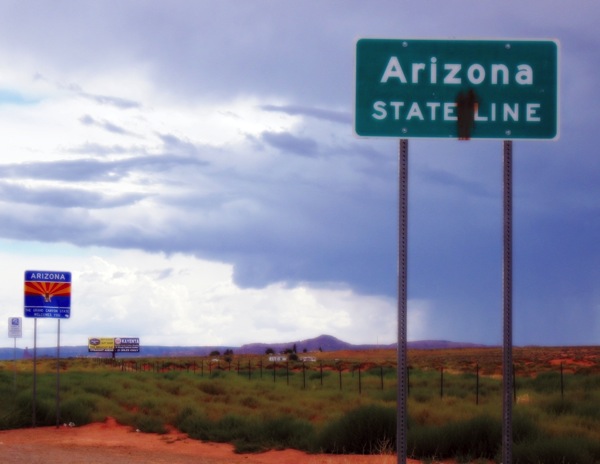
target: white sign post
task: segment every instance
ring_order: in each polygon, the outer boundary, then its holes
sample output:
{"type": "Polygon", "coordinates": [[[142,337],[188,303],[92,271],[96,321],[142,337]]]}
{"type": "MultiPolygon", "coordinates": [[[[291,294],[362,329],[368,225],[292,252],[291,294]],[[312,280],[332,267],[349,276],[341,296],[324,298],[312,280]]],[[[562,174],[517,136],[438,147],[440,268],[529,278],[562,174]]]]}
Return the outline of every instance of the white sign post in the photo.
{"type": "Polygon", "coordinates": [[[14,369],[14,388],[16,392],[17,382],[16,356],[16,338],[22,338],[22,317],[8,317],[8,337],[14,339],[13,361],[14,369]]]}

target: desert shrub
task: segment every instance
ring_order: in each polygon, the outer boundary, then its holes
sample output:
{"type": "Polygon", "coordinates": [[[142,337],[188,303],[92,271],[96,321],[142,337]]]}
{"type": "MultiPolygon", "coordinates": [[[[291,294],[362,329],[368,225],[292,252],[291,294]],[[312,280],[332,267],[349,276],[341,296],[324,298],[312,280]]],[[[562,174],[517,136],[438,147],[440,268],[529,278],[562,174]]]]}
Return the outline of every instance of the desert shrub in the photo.
{"type": "Polygon", "coordinates": [[[266,419],[250,418],[229,414],[213,422],[195,409],[185,408],[179,415],[176,421],[176,426],[193,438],[207,441],[232,443],[238,453],[244,453],[264,451],[270,449],[276,449],[293,448],[307,451],[311,449],[314,435],[314,428],[309,422],[289,416],[266,419]]]}
{"type": "Polygon", "coordinates": [[[203,382],[198,385],[198,388],[203,392],[209,395],[225,395],[226,391],[223,385],[213,382],[203,382]]]}
{"type": "MultiPolygon", "coordinates": [[[[321,377],[321,372],[319,371],[311,371],[307,376],[309,380],[315,380],[320,381],[321,377]]],[[[327,371],[323,371],[322,376],[324,380],[330,376],[332,372],[327,371]]]]}
{"type": "Polygon", "coordinates": [[[77,426],[87,424],[93,421],[93,414],[97,409],[97,405],[92,395],[87,395],[83,394],[75,397],[70,397],[60,403],[60,420],[63,422],[74,422],[77,426]]]}
{"type": "Polygon", "coordinates": [[[311,423],[307,421],[298,419],[291,416],[282,416],[277,418],[265,420],[259,427],[259,433],[260,441],[268,447],[279,449],[292,448],[307,451],[311,450],[314,446],[315,430],[311,423]]]}
{"type": "Polygon", "coordinates": [[[134,415],[130,423],[134,427],[142,432],[149,433],[165,434],[167,431],[163,418],[157,415],[145,413],[139,413],[134,415]]]}
{"type": "Polygon", "coordinates": [[[451,423],[442,426],[420,425],[416,424],[408,429],[407,446],[411,456],[419,458],[431,458],[440,459],[453,457],[462,458],[480,458],[493,459],[497,453],[501,443],[501,422],[487,415],[481,415],[468,420],[451,423]]]}
{"type": "Polygon", "coordinates": [[[524,441],[520,443],[516,443],[513,448],[513,462],[517,464],[594,464],[600,461],[600,445],[592,440],[581,437],[545,437],[530,441],[524,441]]]}
{"type": "Polygon", "coordinates": [[[113,383],[109,380],[104,382],[100,381],[92,381],[88,384],[82,385],[83,390],[86,392],[98,395],[106,398],[110,398],[112,394],[113,390],[113,383]]]}
{"type": "Polygon", "coordinates": [[[259,407],[260,403],[258,399],[253,396],[246,396],[240,400],[240,404],[251,409],[256,409],[259,407]]]}
{"type": "Polygon", "coordinates": [[[575,408],[575,403],[568,399],[563,399],[559,396],[555,396],[546,401],[542,405],[543,409],[549,414],[558,416],[560,415],[569,414],[573,412],[575,408]]]}
{"type": "Polygon", "coordinates": [[[188,434],[191,438],[200,439],[205,439],[209,429],[211,428],[212,422],[203,414],[189,407],[186,407],[180,412],[175,421],[175,426],[180,430],[188,434]]]}
{"type": "Polygon", "coordinates": [[[540,392],[553,392],[560,391],[560,374],[555,372],[542,372],[537,375],[532,381],[532,385],[535,391],[540,392]]]}
{"type": "Polygon", "coordinates": [[[590,404],[600,404],[600,396],[599,398],[585,402],[578,403],[574,405],[573,414],[581,417],[590,419],[596,421],[600,423],[600,407],[590,407],[590,404]]]}
{"type": "Polygon", "coordinates": [[[541,432],[538,426],[532,418],[519,410],[514,410],[512,417],[512,434],[514,443],[530,442],[538,438],[541,432]]]}
{"type": "Polygon", "coordinates": [[[324,427],[318,438],[318,448],[327,453],[340,454],[367,454],[376,453],[381,447],[382,443],[395,442],[396,432],[396,410],[380,406],[371,405],[359,407],[345,414],[337,420],[324,427]]]}

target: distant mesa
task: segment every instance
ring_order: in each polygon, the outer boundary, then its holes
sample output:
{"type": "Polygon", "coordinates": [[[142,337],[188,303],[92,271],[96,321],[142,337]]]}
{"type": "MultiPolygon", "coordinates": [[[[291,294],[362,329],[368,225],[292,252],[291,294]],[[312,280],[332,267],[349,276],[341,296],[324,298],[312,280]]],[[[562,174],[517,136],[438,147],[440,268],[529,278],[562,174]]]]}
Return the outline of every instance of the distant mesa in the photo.
{"type": "MultiPolygon", "coordinates": [[[[229,349],[235,354],[245,354],[264,355],[268,350],[278,354],[294,348],[297,353],[322,351],[326,352],[348,350],[396,349],[398,344],[352,344],[341,340],[331,335],[322,335],[315,338],[293,341],[285,343],[259,343],[245,344],[239,347],[231,346],[147,346],[141,345],[139,353],[127,353],[122,355],[128,357],[178,357],[209,356],[211,352],[226,353],[229,349]]],[[[489,345],[464,343],[441,340],[408,341],[408,348],[413,349],[440,349],[485,347],[489,345]]],[[[60,353],[62,358],[77,357],[86,357],[90,356],[87,345],[79,346],[61,346],[60,353]]],[[[56,357],[56,346],[53,347],[37,347],[37,357],[56,357]]],[[[13,348],[0,348],[0,359],[13,359],[14,353],[13,348]]],[[[17,349],[18,357],[27,358],[33,358],[32,350],[28,348],[22,349],[17,349]]],[[[101,353],[97,353],[93,356],[101,356],[101,353]]]]}

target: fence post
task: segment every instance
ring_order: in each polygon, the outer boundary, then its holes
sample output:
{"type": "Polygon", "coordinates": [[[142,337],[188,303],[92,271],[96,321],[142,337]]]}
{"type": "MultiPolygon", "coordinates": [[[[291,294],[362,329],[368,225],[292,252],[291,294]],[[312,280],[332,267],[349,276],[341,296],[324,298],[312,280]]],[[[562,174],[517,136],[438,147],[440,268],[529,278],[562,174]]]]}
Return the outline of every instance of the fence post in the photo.
{"type": "Polygon", "coordinates": [[[302,364],[303,378],[303,389],[306,389],[306,376],[305,363],[303,360],[302,364]]]}
{"type": "Polygon", "coordinates": [[[560,368],[560,376],[561,394],[561,400],[564,400],[564,387],[563,368],[563,364],[561,361],[560,368]]]}
{"type": "Polygon", "coordinates": [[[476,369],[476,405],[479,405],[479,366],[477,362],[476,369]]]}
{"type": "Polygon", "coordinates": [[[320,362],[320,382],[321,388],[323,385],[323,364],[321,360],[320,362]]]}
{"type": "Polygon", "coordinates": [[[358,379],[359,391],[359,395],[363,394],[362,393],[362,389],[361,374],[361,367],[359,363],[358,370],[358,379]]]}
{"type": "Polygon", "coordinates": [[[512,367],[512,371],[513,391],[513,400],[516,404],[517,398],[517,388],[515,370],[515,366],[513,363],[512,367]]]}

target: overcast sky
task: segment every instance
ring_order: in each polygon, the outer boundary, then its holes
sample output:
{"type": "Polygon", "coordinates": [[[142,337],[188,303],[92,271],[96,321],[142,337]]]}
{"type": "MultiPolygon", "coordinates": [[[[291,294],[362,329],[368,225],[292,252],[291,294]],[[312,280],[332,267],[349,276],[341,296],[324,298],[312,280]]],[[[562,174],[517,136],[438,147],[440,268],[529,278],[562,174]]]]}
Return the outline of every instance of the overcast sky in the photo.
{"type": "MultiPolygon", "coordinates": [[[[358,38],[518,38],[557,39],[560,43],[560,140],[514,142],[514,344],[599,344],[600,338],[600,154],[598,150],[600,49],[599,2],[550,0],[486,2],[480,0],[442,1],[134,1],[0,1],[0,312],[4,321],[23,314],[23,272],[28,269],[72,271],[72,318],[61,323],[61,345],[85,345],[89,336],[139,336],[142,344],[195,345],[285,342],[329,334],[353,343],[389,343],[396,342],[398,139],[359,138],[354,133],[355,49],[358,38]]],[[[436,339],[495,344],[502,343],[502,142],[496,141],[418,140],[410,140],[409,183],[409,340],[436,339]]],[[[56,319],[38,322],[38,347],[56,344],[56,319]]],[[[33,319],[25,319],[20,347],[33,346],[33,319]]],[[[0,346],[13,346],[5,331],[0,346]]]]}

